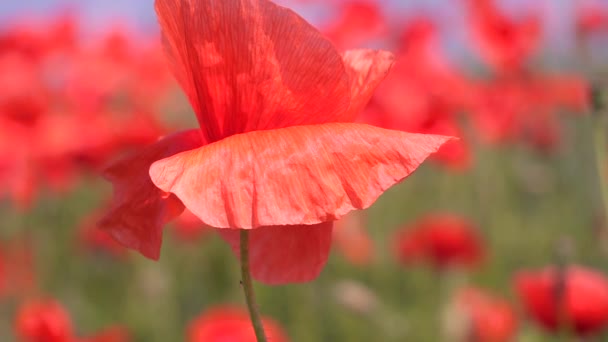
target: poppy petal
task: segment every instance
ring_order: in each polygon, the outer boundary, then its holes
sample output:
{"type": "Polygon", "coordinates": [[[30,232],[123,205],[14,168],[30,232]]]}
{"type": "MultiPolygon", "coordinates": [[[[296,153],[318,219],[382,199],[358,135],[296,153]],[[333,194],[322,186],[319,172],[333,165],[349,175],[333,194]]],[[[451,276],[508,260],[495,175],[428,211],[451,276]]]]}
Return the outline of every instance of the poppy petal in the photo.
{"type": "Polygon", "coordinates": [[[376,88],[386,77],[393,65],[395,57],[392,53],[386,51],[364,50],[350,50],[343,53],[343,58],[347,73],[349,77],[351,88],[351,101],[349,109],[344,115],[341,121],[347,122],[354,121],[370,100],[376,88]]]}
{"type": "Polygon", "coordinates": [[[199,130],[190,130],[174,134],[163,139],[135,154],[126,157],[105,170],[104,176],[113,183],[114,193],[110,208],[106,215],[99,223],[99,227],[106,230],[118,241],[126,247],[137,250],[145,256],[155,260],[159,258],[162,239],[162,227],[167,222],[180,214],[184,208],[183,204],[174,195],[165,193],[156,187],[150,179],[149,172],[150,165],[156,161],[173,155],[177,153],[204,145],[203,141],[199,130]]]}
{"type": "MultiPolygon", "coordinates": [[[[325,222],[320,224],[307,226],[273,226],[263,227],[250,231],[249,238],[250,269],[254,279],[267,284],[276,285],[290,283],[300,283],[314,280],[319,274],[327,261],[331,245],[333,222],[325,222]]],[[[240,258],[240,229],[217,229],[221,237],[226,240],[235,254],[240,258]]]]}
{"type": "Polygon", "coordinates": [[[309,225],[337,219],[354,209],[367,208],[387,189],[409,175],[431,154],[451,137],[407,133],[354,123],[331,123],[321,125],[299,126],[274,130],[258,131],[233,136],[197,149],[181,153],[154,163],[150,169],[151,180],[163,191],[174,193],[189,210],[210,226],[222,228],[252,228],[275,225],[309,225]]]}
{"type": "Polygon", "coordinates": [[[350,102],[350,83],[341,57],[332,44],[313,27],[291,10],[278,6],[266,0],[156,0],[155,7],[162,30],[166,53],[170,61],[172,71],[186,93],[196,113],[206,138],[211,142],[235,134],[256,130],[273,129],[296,125],[320,123],[335,121],[347,110],[350,102]]]}

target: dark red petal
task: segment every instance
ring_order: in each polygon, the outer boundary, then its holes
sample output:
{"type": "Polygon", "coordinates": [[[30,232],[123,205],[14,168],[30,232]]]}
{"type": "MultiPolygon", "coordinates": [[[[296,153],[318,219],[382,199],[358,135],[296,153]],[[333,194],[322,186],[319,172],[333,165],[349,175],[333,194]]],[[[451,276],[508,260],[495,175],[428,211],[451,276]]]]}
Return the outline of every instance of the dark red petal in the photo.
{"type": "Polygon", "coordinates": [[[150,169],[151,180],[161,189],[175,194],[189,210],[210,226],[224,228],[254,228],[259,226],[314,224],[337,219],[354,209],[367,208],[387,189],[412,173],[430,154],[435,152],[449,137],[408,133],[383,129],[363,124],[333,123],[329,124],[292,127],[274,130],[258,131],[233,136],[207,146],[173,156],[154,163],[150,169]]]}
{"type": "Polygon", "coordinates": [[[320,123],[335,121],[347,110],[350,102],[349,80],[341,57],[334,47],[314,28],[292,11],[264,0],[156,0],[155,7],[162,30],[167,54],[170,60],[172,71],[186,93],[197,115],[207,139],[213,141],[235,134],[257,130],[280,128],[294,125],[320,123]]]}
{"type": "Polygon", "coordinates": [[[175,196],[162,191],[155,186],[150,179],[149,172],[150,165],[156,161],[173,155],[177,153],[204,145],[199,129],[176,133],[165,138],[137,153],[129,156],[115,163],[105,171],[104,176],[113,183],[114,193],[109,212],[99,223],[99,227],[106,230],[117,240],[126,247],[137,250],[145,256],[152,259],[159,259],[162,239],[162,228],[165,223],[183,212],[183,205],[175,196]]]}
{"type": "MultiPolygon", "coordinates": [[[[317,225],[283,226],[274,226],[262,227],[250,231],[249,242],[250,268],[253,278],[263,283],[275,285],[289,283],[299,283],[313,280],[317,277],[327,261],[331,245],[333,222],[325,222],[317,225]]],[[[240,229],[217,229],[220,234],[230,245],[234,253],[240,258],[240,229]]]]}
{"type": "Polygon", "coordinates": [[[389,52],[384,51],[364,50],[351,50],[344,53],[343,57],[347,73],[349,77],[351,89],[351,102],[349,108],[340,121],[349,122],[354,121],[370,100],[376,87],[384,80],[391,68],[394,62],[394,55],[389,52]]]}

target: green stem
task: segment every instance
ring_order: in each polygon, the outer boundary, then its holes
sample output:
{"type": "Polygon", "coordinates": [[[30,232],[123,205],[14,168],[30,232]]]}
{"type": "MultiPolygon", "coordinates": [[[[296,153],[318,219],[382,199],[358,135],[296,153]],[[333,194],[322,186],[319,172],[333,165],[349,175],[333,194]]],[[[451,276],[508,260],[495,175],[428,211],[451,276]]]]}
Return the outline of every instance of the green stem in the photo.
{"type": "Polygon", "coordinates": [[[240,253],[241,265],[242,285],[244,292],[251,321],[255,332],[256,338],[258,342],[267,342],[267,340],[259,313],[256,304],[249,264],[249,231],[243,228],[240,233],[240,253]]]}
{"type": "Polygon", "coordinates": [[[605,113],[603,113],[601,109],[595,106],[593,115],[595,120],[593,125],[596,163],[604,211],[604,219],[608,218],[608,163],[606,147],[606,120],[605,113]]]}
{"type": "Polygon", "coordinates": [[[556,265],[554,292],[553,294],[555,303],[558,328],[557,335],[557,341],[569,341],[572,335],[572,331],[566,311],[566,306],[567,276],[567,265],[568,253],[565,249],[564,246],[558,246],[558,250],[556,256],[556,265]]]}

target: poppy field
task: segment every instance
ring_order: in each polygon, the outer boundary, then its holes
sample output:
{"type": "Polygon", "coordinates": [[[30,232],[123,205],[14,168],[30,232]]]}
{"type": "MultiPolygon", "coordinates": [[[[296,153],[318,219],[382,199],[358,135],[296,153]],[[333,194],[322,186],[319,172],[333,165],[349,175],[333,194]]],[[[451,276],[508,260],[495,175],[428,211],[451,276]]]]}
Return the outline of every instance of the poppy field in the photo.
{"type": "Polygon", "coordinates": [[[49,12],[0,4],[0,96],[0,341],[35,342],[94,342],[177,341],[200,342],[417,341],[476,342],[608,341],[608,1],[561,1],[471,0],[446,1],[360,0],[153,0],[139,4],[73,5],[48,0],[49,12]]]}

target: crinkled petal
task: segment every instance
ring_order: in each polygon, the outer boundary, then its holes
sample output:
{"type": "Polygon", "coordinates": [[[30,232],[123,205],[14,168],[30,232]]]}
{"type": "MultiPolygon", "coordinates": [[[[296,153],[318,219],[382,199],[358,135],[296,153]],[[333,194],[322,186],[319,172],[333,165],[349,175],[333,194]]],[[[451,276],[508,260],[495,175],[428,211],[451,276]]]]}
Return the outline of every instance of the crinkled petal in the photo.
{"type": "Polygon", "coordinates": [[[186,93],[196,113],[206,138],[213,141],[238,133],[304,124],[322,123],[336,121],[348,108],[350,101],[350,84],[341,56],[332,45],[314,28],[291,10],[278,6],[267,0],[156,0],[155,6],[172,71],[186,93]]]}
{"type": "MultiPolygon", "coordinates": [[[[250,231],[249,244],[250,269],[254,279],[267,284],[299,283],[314,280],[319,274],[327,261],[331,245],[333,222],[325,222],[317,225],[281,226],[273,226],[263,227],[250,231]]],[[[240,258],[240,229],[217,229],[222,238],[227,241],[236,255],[240,258]]]]}
{"type": "Polygon", "coordinates": [[[329,124],[292,127],[274,130],[258,131],[233,136],[197,149],[181,153],[154,163],[150,169],[151,180],[163,191],[174,193],[189,210],[210,226],[222,228],[255,228],[260,226],[314,224],[337,219],[354,209],[367,208],[388,188],[408,176],[432,153],[450,138],[442,136],[415,134],[389,130],[363,124],[333,123],[329,124]]]}
{"type": "Polygon", "coordinates": [[[393,65],[395,58],[393,54],[386,51],[364,50],[350,50],[343,53],[343,58],[350,81],[351,91],[351,102],[349,108],[340,121],[347,122],[354,121],[370,100],[376,87],[383,81],[389,72],[393,65]]]}
{"type": "Polygon", "coordinates": [[[137,153],[131,155],[115,163],[105,171],[104,176],[113,183],[114,193],[110,209],[104,218],[99,222],[99,226],[107,231],[118,241],[126,247],[137,250],[145,256],[152,259],[159,259],[162,239],[162,227],[167,222],[180,214],[184,208],[182,203],[173,195],[165,193],[156,187],[150,179],[149,172],[150,165],[154,162],[186,150],[199,147],[204,144],[199,130],[191,130],[177,133],[165,138],[137,153]]]}

